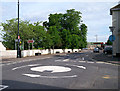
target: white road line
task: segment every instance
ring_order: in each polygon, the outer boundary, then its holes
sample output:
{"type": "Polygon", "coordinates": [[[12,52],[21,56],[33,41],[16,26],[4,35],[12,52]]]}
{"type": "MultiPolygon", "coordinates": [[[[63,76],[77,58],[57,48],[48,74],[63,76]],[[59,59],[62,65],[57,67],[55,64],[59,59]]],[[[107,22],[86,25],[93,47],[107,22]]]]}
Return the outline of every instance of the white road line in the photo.
{"type": "Polygon", "coordinates": [[[112,64],[110,63],[106,63],[105,61],[105,64],[112,64]]]}
{"type": "Polygon", "coordinates": [[[0,85],[0,91],[4,89],[10,87],[5,85],[0,85]]]}
{"type": "Polygon", "coordinates": [[[79,61],[77,62],[81,62],[85,63],[87,61],[79,61]]]}
{"type": "Polygon", "coordinates": [[[58,73],[63,72],[67,72],[71,71],[71,68],[62,66],[37,66],[39,67],[34,67],[30,69],[32,71],[43,72],[47,71],[51,73],[58,73]]]}
{"type": "Polygon", "coordinates": [[[47,58],[43,58],[33,59],[25,60],[14,62],[10,63],[2,64],[2,66],[10,65],[19,63],[32,61],[34,60],[38,60],[52,58],[50,57],[45,57],[47,58]]]}
{"type": "Polygon", "coordinates": [[[41,65],[42,64],[30,64],[32,65],[28,65],[17,67],[16,67],[11,70],[21,69],[19,68],[29,67],[41,65]]]}
{"type": "Polygon", "coordinates": [[[70,60],[68,59],[66,59],[62,61],[64,61],[65,62],[70,60]]]}
{"type": "Polygon", "coordinates": [[[77,77],[77,75],[67,76],[44,76],[33,74],[23,74],[23,75],[35,78],[35,77],[46,78],[70,78],[77,77]]]}
{"type": "Polygon", "coordinates": [[[66,65],[73,66],[84,69],[86,69],[86,67],[77,65],[66,64],[66,65]]]}
{"type": "Polygon", "coordinates": [[[104,62],[95,62],[101,64],[106,63],[104,62]]]}
{"type": "Polygon", "coordinates": [[[87,61],[87,63],[94,63],[96,62],[91,62],[87,61]]]}

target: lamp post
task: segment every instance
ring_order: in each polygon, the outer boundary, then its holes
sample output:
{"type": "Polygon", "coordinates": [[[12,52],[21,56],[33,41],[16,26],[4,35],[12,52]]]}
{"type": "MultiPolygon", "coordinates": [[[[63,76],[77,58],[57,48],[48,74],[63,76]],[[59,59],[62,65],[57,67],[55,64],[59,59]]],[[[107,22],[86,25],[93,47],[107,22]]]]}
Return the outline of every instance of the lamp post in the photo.
{"type": "Polygon", "coordinates": [[[109,26],[109,28],[112,33],[112,58],[113,56],[113,32],[115,28],[114,26],[109,26]]]}
{"type": "Polygon", "coordinates": [[[18,39],[18,43],[17,54],[17,58],[20,58],[20,52],[19,43],[20,39],[19,32],[19,0],[18,1],[18,35],[17,33],[18,37],[17,35],[18,39]]]}

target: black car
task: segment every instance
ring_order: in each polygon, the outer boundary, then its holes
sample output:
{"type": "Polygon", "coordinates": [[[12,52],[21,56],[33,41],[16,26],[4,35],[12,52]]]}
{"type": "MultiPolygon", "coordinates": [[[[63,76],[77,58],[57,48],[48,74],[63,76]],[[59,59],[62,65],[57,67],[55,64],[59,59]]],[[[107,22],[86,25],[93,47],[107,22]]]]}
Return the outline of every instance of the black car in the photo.
{"type": "Polygon", "coordinates": [[[103,53],[108,54],[112,54],[112,47],[106,47],[103,52],[103,53]]]}

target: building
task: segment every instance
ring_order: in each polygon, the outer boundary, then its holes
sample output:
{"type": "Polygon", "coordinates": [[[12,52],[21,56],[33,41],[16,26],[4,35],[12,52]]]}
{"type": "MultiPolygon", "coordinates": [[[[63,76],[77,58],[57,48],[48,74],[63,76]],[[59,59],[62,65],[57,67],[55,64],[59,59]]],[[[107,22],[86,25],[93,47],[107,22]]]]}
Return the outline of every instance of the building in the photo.
{"type": "Polygon", "coordinates": [[[116,56],[120,56],[120,2],[119,4],[110,9],[110,15],[112,15],[112,26],[116,27],[115,28],[113,32],[113,34],[115,37],[115,41],[113,43],[113,55],[116,56]]]}

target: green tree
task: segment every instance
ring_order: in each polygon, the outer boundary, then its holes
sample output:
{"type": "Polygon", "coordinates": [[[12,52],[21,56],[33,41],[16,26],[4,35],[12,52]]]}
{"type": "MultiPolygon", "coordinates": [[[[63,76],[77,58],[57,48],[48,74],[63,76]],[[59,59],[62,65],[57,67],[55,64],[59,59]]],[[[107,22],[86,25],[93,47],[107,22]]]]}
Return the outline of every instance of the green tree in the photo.
{"type": "Polygon", "coordinates": [[[59,34],[59,32],[56,27],[57,26],[50,26],[49,31],[48,29],[48,33],[53,37],[51,37],[53,41],[53,48],[56,47],[54,48],[59,48],[61,45],[61,38],[59,34]]]}
{"type": "Polygon", "coordinates": [[[112,42],[109,40],[107,40],[107,45],[112,45],[112,42]]]}
{"type": "Polygon", "coordinates": [[[33,26],[32,24],[33,29],[33,33],[34,37],[33,38],[35,42],[34,45],[35,48],[44,48],[44,44],[43,43],[44,41],[43,40],[46,35],[46,31],[45,31],[43,26],[39,25],[42,23],[40,22],[36,22],[36,24],[35,22],[33,26]]]}
{"type": "MultiPolygon", "coordinates": [[[[59,34],[61,38],[58,38],[62,40],[62,42],[60,43],[62,43],[60,48],[70,48],[72,45],[72,49],[74,45],[74,48],[81,48],[86,46],[87,44],[87,37],[86,39],[87,33],[87,27],[86,25],[81,23],[82,19],[81,21],[82,16],[81,18],[81,12],[77,11],[74,10],[76,9],[69,9],[71,10],[66,10],[68,11],[64,14],[59,13],[61,14],[54,13],[56,14],[50,14],[48,20],[49,18],[49,22],[46,22],[45,20],[44,25],[48,30],[49,31],[51,31],[48,33],[52,34],[52,35],[50,35],[54,37],[55,33],[54,35],[51,33],[54,33],[55,30],[57,32],[58,30],[58,34],[59,34]],[[71,41],[74,35],[75,39],[76,37],[76,42],[78,43],[74,44],[74,42],[71,42],[71,41]]],[[[54,42],[54,44],[56,47],[57,48],[58,48],[58,44],[57,46],[55,42],[54,42]]],[[[56,41],[54,39],[56,38],[53,38],[54,41],[56,41]]],[[[55,37],[57,37],[56,35],[55,37]]]]}
{"type": "MultiPolygon", "coordinates": [[[[13,18],[15,19],[7,20],[6,23],[1,23],[1,26],[3,26],[3,30],[1,31],[4,33],[1,34],[4,41],[3,43],[5,44],[8,49],[14,49],[15,48],[14,44],[15,46],[15,39],[17,39],[18,27],[18,21],[17,20],[19,19],[15,18],[17,19],[13,18]]],[[[19,32],[21,40],[24,41],[32,37],[33,37],[33,33],[31,29],[30,29],[28,25],[29,25],[29,21],[24,21],[20,20],[19,27],[19,32]]]]}
{"type": "Polygon", "coordinates": [[[62,44],[62,49],[70,48],[71,44],[71,36],[69,35],[71,35],[69,31],[65,29],[63,29],[62,33],[61,31],[62,44]]]}

